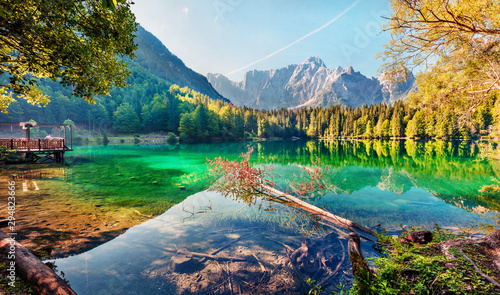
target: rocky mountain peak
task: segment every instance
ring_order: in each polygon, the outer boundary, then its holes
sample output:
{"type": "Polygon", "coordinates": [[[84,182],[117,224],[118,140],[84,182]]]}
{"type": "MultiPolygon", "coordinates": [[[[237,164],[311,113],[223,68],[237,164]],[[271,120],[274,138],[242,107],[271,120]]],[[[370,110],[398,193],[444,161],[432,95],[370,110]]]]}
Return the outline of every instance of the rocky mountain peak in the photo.
{"type": "Polygon", "coordinates": [[[233,82],[221,75],[208,74],[208,79],[215,89],[237,106],[246,106],[259,109],[299,108],[303,107],[339,105],[356,106],[376,104],[383,102],[390,103],[406,98],[413,85],[413,80],[407,83],[398,85],[374,78],[368,78],[355,70],[352,66],[345,69],[339,66],[334,70],[328,69],[319,57],[310,57],[302,63],[267,71],[255,70],[246,73],[242,82],[233,82]]]}
{"type": "Polygon", "coordinates": [[[352,75],[356,73],[354,70],[355,69],[351,66],[350,66],[345,70],[345,74],[346,72],[347,74],[352,75]]]}
{"type": "Polygon", "coordinates": [[[318,57],[314,56],[312,57],[310,57],[303,62],[302,65],[315,65],[319,67],[325,67],[326,69],[326,66],[322,60],[318,57]]]}

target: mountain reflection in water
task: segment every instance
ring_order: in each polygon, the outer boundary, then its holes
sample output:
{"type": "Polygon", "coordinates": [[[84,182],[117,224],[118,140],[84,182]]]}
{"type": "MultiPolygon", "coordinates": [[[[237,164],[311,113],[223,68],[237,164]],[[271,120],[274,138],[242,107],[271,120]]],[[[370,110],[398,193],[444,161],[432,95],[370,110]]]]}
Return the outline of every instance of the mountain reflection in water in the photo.
{"type": "MultiPolygon", "coordinates": [[[[66,157],[73,166],[57,168],[61,177],[42,173],[31,176],[11,170],[1,173],[5,180],[14,177],[28,186],[27,191],[20,193],[25,203],[25,225],[31,225],[29,237],[34,245],[49,238],[59,256],[76,255],[54,261],[60,271],[64,272],[72,287],[80,294],[154,294],[189,292],[199,293],[219,287],[227,291],[228,278],[234,278],[231,286],[245,290],[252,290],[247,283],[254,282],[256,276],[262,279],[261,284],[292,292],[298,292],[292,269],[286,267],[287,248],[268,239],[278,241],[295,249],[299,247],[304,234],[308,233],[310,224],[281,205],[273,205],[278,211],[266,212],[206,191],[211,181],[206,172],[205,159],[221,156],[234,159],[247,150],[247,143],[256,148],[251,160],[254,165],[274,164],[278,184],[285,187],[285,181],[299,175],[300,165],[309,165],[316,156],[333,168],[326,181],[336,186],[336,191],[318,195],[309,201],[366,226],[379,225],[395,231],[403,225],[432,227],[436,222],[443,227],[454,228],[480,222],[492,224],[499,208],[499,196],[478,192],[482,187],[493,183],[492,178],[499,179],[499,163],[479,158],[479,143],[434,141],[430,142],[398,141],[285,141],[277,142],[197,144],[174,146],[94,146],[77,148],[66,157]],[[175,254],[164,250],[185,248],[194,253],[209,253],[238,238],[242,238],[220,253],[231,257],[255,255],[251,265],[237,267],[237,262],[215,262],[193,273],[179,275],[170,270],[170,258],[175,254]],[[271,280],[271,273],[289,284],[279,285],[271,280]],[[213,210],[191,216],[209,203],[213,210]],[[74,228],[57,223],[72,219],[74,228]],[[179,281],[194,282],[194,287],[179,285],[179,281]],[[47,233],[45,224],[59,224],[47,233]],[[211,278],[207,272],[219,275],[211,278]],[[71,244],[79,238],[81,243],[71,244]]],[[[348,271],[337,274],[335,281],[349,284],[351,278],[348,271]]],[[[323,239],[319,234],[312,234],[312,242],[323,239]]],[[[376,255],[368,246],[365,256],[376,255]]],[[[331,257],[338,264],[341,257],[331,257]]]]}

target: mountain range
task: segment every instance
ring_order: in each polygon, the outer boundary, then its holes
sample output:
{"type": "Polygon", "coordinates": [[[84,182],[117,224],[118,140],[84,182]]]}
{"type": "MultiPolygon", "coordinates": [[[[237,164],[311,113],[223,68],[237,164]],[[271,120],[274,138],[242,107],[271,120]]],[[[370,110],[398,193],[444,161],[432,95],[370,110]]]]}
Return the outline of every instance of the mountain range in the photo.
{"type": "MultiPolygon", "coordinates": [[[[121,88],[114,87],[110,91],[110,96],[98,96],[94,98],[97,104],[89,104],[82,99],[74,99],[71,94],[71,87],[61,85],[58,81],[54,82],[47,79],[41,79],[39,86],[45,94],[49,96],[51,101],[46,107],[42,108],[32,105],[23,99],[18,99],[9,106],[9,114],[0,113],[0,121],[7,122],[26,121],[32,119],[38,122],[47,123],[61,123],[68,118],[79,124],[91,124],[91,122],[98,126],[111,126],[114,113],[122,103],[128,103],[133,106],[137,115],[141,115],[143,105],[149,105],[154,99],[155,95],[165,96],[172,84],[176,84],[181,88],[186,87],[215,99],[228,101],[214,89],[205,76],[198,73],[187,67],[177,56],[170,52],[162,42],[144,28],[139,25],[135,40],[139,47],[135,50],[136,59],[123,58],[131,74],[127,80],[128,86],[121,88]]],[[[0,84],[9,84],[9,76],[0,74],[0,84]]]]}
{"type": "MultiPolygon", "coordinates": [[[[80,124],[90,124],[91,121],[98,126],[110,126],[117,107],[126,102],[133,106],[136,113],[140,116],[142,105],[148,105],[153,101],[155,94],[165,93],[173,83],[181,87],[187,87],[215,99],[229,101],[238,106],[244,105],[258,109],[295,108],[309,106],[327,106],[337,104],[355,106],[385,102],[391,103],[399,99],[404,99],[414,87],[414,79],[412,75],[406,83],[400,84],[391,83],[382,78],[367,78],[350,67],[346,69],[339,67],[333,70],[328,69],[318,57],[312,57],[298,65],[290,65],[281,69],[262,71],[253,70],[247,73],[242,82],[234,82],[220,74],[208,74],[208,78],[189,68],[152,34],[139,26],[135,41],[139,45],[135,52],[136,58],[124,60],[132,73],[127,80],[129,87],[111,89],[111,96],[95,98],[97,104],[89,105],[83,100],[74,100],[71,95],[71,88],[43,78],[39,85],[52,101],[44,108],[38,108],[21,99],[11,104],[8,114],[0,113],[0,121],[10,122],[33,119],[44,123],[61,122],[69,118],[80,124]]],[[[8,83],[8,76],[0,75],[0,82],[8,83]]]]}
{"type": "Polygon", "coordinates": [[[217,91],[237,106],[246,106],[257,109],[263,109],[294,108],[320,106],[326,107],[334,105],[358,106],[376,104],[384,102],[390,104],[398,100],[405,99],[415,87],[415,79],[411,73],[405,83],[390,82],[382,75],[378,78],[368,78],[350,67],[344,69],[340,66],[332,70],[327,68],[323,61],[317,57],[311,57],[300,64],[290,65],[284,68],[261,71],[257,69],[246,73],[243,80],[239,82],[234,82],[221,74],[207,74],[208,80],[217,91]]]}
{"type": "Polygon", "coordinates": [[[214,99],[224,99],[212,86],[208,81],[206,77],[188,68],[176,55],[172,54],[162,42],[150,32],[149,32],[139,25],[135,41],[139,45],[135,52],[136,58],[134,61],[153,74],[164,79],[173,84],[178,84],[181,88],[186,86],[193,90],[209,96],[214,99]]]}

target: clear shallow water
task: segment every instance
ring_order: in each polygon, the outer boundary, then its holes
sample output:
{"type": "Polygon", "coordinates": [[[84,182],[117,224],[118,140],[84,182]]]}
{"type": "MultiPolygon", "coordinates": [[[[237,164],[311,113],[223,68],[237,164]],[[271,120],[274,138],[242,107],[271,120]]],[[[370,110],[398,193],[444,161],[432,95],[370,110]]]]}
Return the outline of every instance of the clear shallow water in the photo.
{"type": "MultiPolygon", "coordinates": [[[[80,294],[158,294],[184,292],[204,293],[200,290],[223,293],[223,272],[215,266],[213,271],[222,273],[203,289],[190,289],[177,283],[180,279],[202,286],[211,276],[201,270],[180,276],[169,269],[170,258],[174,254],[163,250],[186,248],[190,251],[208,253],[238,237],[252,235],[228,248],[226,254],[236,255],[239,248],[248,245],[243,254],[255,253],[259,259],[267,259],[275,253],[274,262],[269,260],[268,268],[285,271],[286,266],[278,267],[280,259],[287,257],[283,247],[274,243],[262,243],[263,237],[271,235],[295,248],[299,247],[301,237],[309,231],[310,224],[278,204],[271,205],[279,211],[264,211],[206,191],[210,182],[205,162],[207,158],[222,156],[234,159],[247,150],[247,143],[222,143],[173,146],[133,146],[81,147],[67,155],[67,161],[74,164],[65,171],[66,178],[43,178],[36,181],[40,190],[66,198],[81,199],[82,202],[95,204],[100,211],[128,208],[154,219],[131,228],[122,235],[89,251],[55,261],[59,271],[63,271],[73,288],[80,294]],[[213,289],[220,283],[219,289],[213,289]]],[[[301,175],[300,165],[308,165],[317,156],[333,168],[327,182],[335,185],[334,191],[312,197],[310,201],[368,227],[378,224],[395,231],[402,225],[431,227],[436,223],[443,227],[453,228],[484,222],[492,224],[499,208],[499,197],[478,192],[484,185],[493,184],[491,177],[500,177],[500,165],[496,162],[479,159],[477,144],[442,142],[417,143],[409,141],[358,141],[310,142],[297,141],[252,143],[255,149],[252,160],[255,164],[274,164],[278,185],[285,186],[285,181],[301,175]]],[[[334,279],[349,283],[349,274],[343,274],[334,279]]],[[[231,270],[237,275],[249,267],[231,270]]],[[[367,256],[376,254],[368,251],[367,256]]],[[[282,279],[287,280],[283,272],[282,279]]]]}
{"type": "MultiPolygon", "coordinates": [[[[282,270],[291,274],[293,269],[287,269],[277,261],[286,259],[284,247],[264,239],[269,237],[288,244],[293,247],[298,247],[303,236],[301,231],[289,228],[294,225],[306,226],[285,208],[278,206],[280,213],[273,213],[260,210],[210,192],[202,192],[189,197],[180,204],[176,205],[163,214],[142,224],[129,229],[126,233],[109,242],[82,254],[53,261],[59,270],[64,272],[72,287],[79,294],[174,294],[181,291],[188,292],[194,286],[186,287],[181,281],[186,281],[188,285],[197,284],[208,284],[197,291],[202,294],[219,293],[218,288],[211,285],[224,284],[220,279],[221,274],[212,274],[220,267],[228,267],[233,264],[231,271],[235,277],[251,272],[252,265],[248,266],[239,265],[235,262],[211,261],[205,271],[198,269],[191,274],[178,274],[171,271],[170,260],[174,254],[163,249],[180,249],[185,248],[192,252],[211,253],[218,248],[240,239],[221,254],[229,256],[244,258],[257,267],[255,258],[261,260],[268,269],[273,269],[280,276],[284,276],[272,263],[277,263],[282,270]]],[[[267,274],[261,273],[245,280],[249,282],[267,274]]],[[[373,250],[366,248],[370,253],[375,254],[373,250]]],[[[238,281],[234,278],[233,285],[238,281]]]]}

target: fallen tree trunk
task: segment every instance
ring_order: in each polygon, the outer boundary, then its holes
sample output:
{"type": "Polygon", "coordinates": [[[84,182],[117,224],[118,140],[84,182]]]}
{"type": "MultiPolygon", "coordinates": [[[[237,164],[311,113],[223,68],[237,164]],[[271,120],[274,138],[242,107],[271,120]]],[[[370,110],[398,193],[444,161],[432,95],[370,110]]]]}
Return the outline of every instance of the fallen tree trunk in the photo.
{"type": "MultiPolygon", "coordinates": [[[[230,161],[221,157],[216,158],[212,160],[207,159],[208,165],[219,178],[212,186],[211,190],[219,192],[226,196],[232,195],[238,198],[240,195],[245,202],[249,204],[254,201],[253,196],[260,194],[264,194],[278,202],[285,202],[291,205],[313,214],[317,217],[348,230],[352,231],[356,230],[370,235],[374,235],[374,231],[370,228],[363,226],[344,218],[335,215],[317,207],[291,195],[275,189],[275,183],[269,179],[271,168],[267,167],[257,168],[253,167],[249,164],[250,158],[253,148],[250,146],[246,154],[242,154],[242,161],[230,161]]],[[[325,173],[323,169],[318,168],[314,169],[304,167],[312,181],[308,182],[297,183],[301,193],[305,195],[318,189],[323,189],[323,185],[318,185],[318,180],[322,178],[325,173]]],[[[319,158],[312,163],[315,165],[320,163],[319,158]]]]}
{"type": "Polygon", "coordinates": [[[55,272],[36,257],[26,248],[13,240],[11,237],[1,230],[0,231],[0,250],[3,255],[14,258],[15,266],[15,275],[19,274],[37,293],[42,294],[71,295],[77,295],[55,272]]]}
{"type": "Polygon", "coordinates": [[[276,197],[292,203],[296,206],[319,217],[324,220],[339,226],[345,229],[352,231],[356,230],[373,236],[374,232],[371,228],[360,225],[354,222],[331,213],[306,202],[298,198],[280,191],[272,187],[267,185],[262,186],[269,194],[277,196],[276,197]]]}

